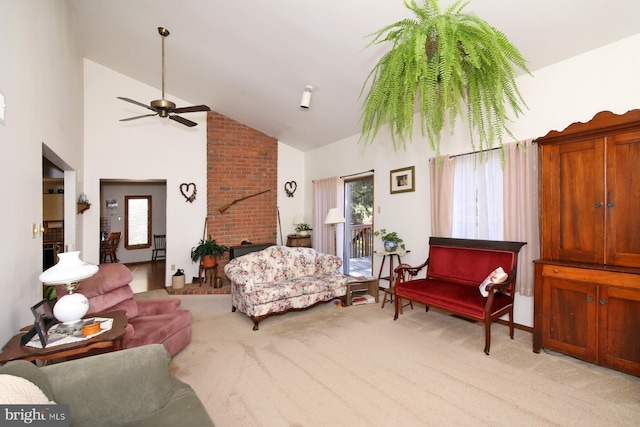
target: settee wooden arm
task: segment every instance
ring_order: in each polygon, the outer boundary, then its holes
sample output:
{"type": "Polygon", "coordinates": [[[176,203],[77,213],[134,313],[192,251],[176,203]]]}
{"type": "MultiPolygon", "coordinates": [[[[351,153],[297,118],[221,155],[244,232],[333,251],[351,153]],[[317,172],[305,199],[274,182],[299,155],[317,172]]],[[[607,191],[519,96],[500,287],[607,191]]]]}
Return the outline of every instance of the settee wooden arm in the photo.
{"type": "Polygon", "coordinates": [[[395,281],[396,285],[405,281],[410,280],[416,276],[420,271],[428,265],[429,260],[427,259],[423,264],[416,266],[412,266],[408,264],[404,263],[397,266],[394,270],[396,280],[395,281]]]}
{"type": "Polygon", "coordinates": [[[428,265],[429,260],[428,259],[422,264],[417,266],[413,266],[404,263],[395,268],[394,271],[397,275],[402,275],[406,272],[408,274],[413,277],[417,275],[420,271],[428,265]]]}
{"type": "Polygon", "coordinates": [[[517,272],[517,267],[514,267],[508,276],[507,280],[501,283],[493,283],[488,285],[485,289],[488,292],[493,294],[494,290],[502,293],[506,295],[512,295],[515,284],[515,280],[517,272]]]}

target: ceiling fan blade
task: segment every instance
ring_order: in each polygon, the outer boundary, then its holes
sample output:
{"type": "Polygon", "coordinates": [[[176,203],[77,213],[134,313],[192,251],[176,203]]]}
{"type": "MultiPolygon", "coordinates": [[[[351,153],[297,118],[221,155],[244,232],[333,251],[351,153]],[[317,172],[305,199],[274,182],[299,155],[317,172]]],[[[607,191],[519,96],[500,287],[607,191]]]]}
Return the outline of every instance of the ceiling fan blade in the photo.
{"type": "Polygon", "coordinates": [[[170,119],[189,127],[193,127],[197,125],[198,124],[192,121],[176,115],[170,115],[169,117],[170,119]]]}
{"type": "Polygon", "coordinates": [[[118,97],[116,98],[124,101],[129,102],[142,107],[154,111],[158,111],[154,108],[150,107],[150,106],[131,99],[123,97],[118,97]]]}
{"type": "Polygon", "coordinates": [[[195,112],[210,111],[209,107],[205,105],[195,105],[197,106],[182,107],[171,110],[175,113],[188,113],[195,112]]]}
{"type": "Polygon", "coordinates": [[[149,117],[157,116],[159,114],[157,113],[153,114],[149,114],[138,116],[122,119],[118,120],[121,121],[129,121],[138,119],[142,118],[149,117]]]}

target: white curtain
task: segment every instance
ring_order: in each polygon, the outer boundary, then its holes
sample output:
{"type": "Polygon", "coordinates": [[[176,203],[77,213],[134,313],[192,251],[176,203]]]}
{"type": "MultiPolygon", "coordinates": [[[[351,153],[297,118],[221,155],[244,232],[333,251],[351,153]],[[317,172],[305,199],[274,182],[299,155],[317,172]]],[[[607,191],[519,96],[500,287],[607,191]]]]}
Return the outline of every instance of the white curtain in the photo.
{"type": "Polygon", "coordinates": [[[518,263],[519,270],[516,291],[525,296],[533,296],[534,274],[532,261],[540,257],[538,218],[537,148],[530,139],[516,143],[505,144],[503,150],[505,158],[504,170],[500,150],[452,157],[448,159],[441,159],[439,167],[435,165],[435,159],[430,159],[432,192],[431,190],[432,234],[436,236],[528,242],[520,251],[518,263]]]}
{"type": "MultiPolygon", "coordinates": [[[[313,248],[320,252],[333,254],[337,253],[334,246],[334,229],[330,226],[324,224],[325,219],[328,212],[331,208],[342,208],[343,203],[340,199],[340,186],[341,180],[337,177],[331,177],[313,181],[314,198],[313,209],[313,248]]],[[[338,234],[337,238],[342,241],[341,236],[338,234]]]]}
{"type": "Polygon", "coordinates": [[[455,170],[454,177],[453,220],[452,237],[482,239],[502,240],[504,236],[503,211],[503,192],[496,191],[496,185],[502,186],[503,174],[501,163],[501,154],[498,149],[481,154],[467,155],[454,157],[455,170]]]}
{"type": "Polygon", "coordinates": [[[505,240],[528,242],[520,251],[517,291],[524,296],[533,296],[534,284],[534,270],[532,261],[539,258],[540,254],[538,215],[538,175],[537,146],[529,140],[504,145],[504,151],[506,163],[504,173],[504,207],[505,229],[504,236],[505,240]]]}

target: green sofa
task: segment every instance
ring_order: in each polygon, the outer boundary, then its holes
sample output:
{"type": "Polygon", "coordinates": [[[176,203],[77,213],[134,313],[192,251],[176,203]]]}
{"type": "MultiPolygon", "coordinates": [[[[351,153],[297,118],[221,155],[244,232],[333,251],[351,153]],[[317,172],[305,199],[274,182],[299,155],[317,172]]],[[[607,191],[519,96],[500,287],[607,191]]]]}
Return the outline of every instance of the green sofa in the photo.
{"type": "Polygon", "coordinates": [[[71,426],[214,426],[203,405],[191,387],[171,374],[168,366],[171,359],[162,344],[153,344],[134,348],[50,365],[39,368],[26,361],[10,362],[0,368],[0,373],[22,377],[37,385],[44,393],[48,399],[60,404],[69,404],[71,426]]]}

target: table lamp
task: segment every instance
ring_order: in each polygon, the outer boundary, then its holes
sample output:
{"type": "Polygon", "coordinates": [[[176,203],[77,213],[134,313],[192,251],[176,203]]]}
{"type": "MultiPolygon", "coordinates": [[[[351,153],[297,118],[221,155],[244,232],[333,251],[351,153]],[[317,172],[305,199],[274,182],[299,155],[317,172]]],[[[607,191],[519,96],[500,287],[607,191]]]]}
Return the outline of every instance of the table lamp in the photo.
{"type": "Polygon", "coordinates": [[[334,233],[334,253],[337,257],[337,224],[341,223],[345,223],[346,221],[344,217],[338,208],[331,208],[328,212],[324,224],[331,225],[333,229],[334,233]]]}
{"type": "Polygon", "coordinates": [[[58,327],[57,332],[70,334],[82,329],[82,318],[87,312],[89,308],[89,303],[87,298],[83,295],[75,292],[79,285],[80,281],[95,275],[98,270],[98,266],[84,262],[80,258],[80,252],[77,251],[58,254],[59,260],[57,264],[43,272],[39,277],[40,281],[47,285],[53,285],[62,284],[69,294],[60,297],[53,307],[53,313],[56,319],[62,323],[58,327]]]}

